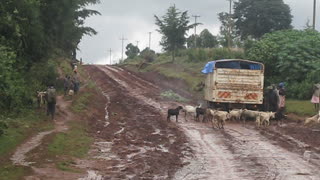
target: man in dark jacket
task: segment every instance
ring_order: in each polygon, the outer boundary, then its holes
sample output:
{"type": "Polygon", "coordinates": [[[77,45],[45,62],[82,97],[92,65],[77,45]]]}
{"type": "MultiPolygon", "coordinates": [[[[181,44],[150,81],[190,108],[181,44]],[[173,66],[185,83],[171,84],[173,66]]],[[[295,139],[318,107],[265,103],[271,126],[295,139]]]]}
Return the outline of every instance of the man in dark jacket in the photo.
{"type": "Polygon", "coordinates": [[[56,90],[53,85],[50,85],[47,90],[47,97],[46,95],[47,101],[47,116],[51,115],[51,118],[53,121],[55,113],[56,99],[56,90]]]}

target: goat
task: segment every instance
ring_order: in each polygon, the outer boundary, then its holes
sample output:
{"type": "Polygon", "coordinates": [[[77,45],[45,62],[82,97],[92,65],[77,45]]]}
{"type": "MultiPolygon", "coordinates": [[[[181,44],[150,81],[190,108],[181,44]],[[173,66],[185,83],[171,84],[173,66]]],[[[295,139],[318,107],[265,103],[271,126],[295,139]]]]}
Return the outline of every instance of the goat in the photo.
{"type": "Polygon", "coordinates": [[[259,112],[259,116],[256,117],[256,122],[259,128],[262,125],[266,126],[265,127],[270,125],[270,120],[271,118],[275,118],[275,113],[273,112],[259,112]]]}
{"type": "Polygon", "coordinates": [[[187,118],[187,114],[191,114],[195,117],[193,118],[196,118],[196,108],[198,108],[193,106],[187,105],[183,108],[183,110],[185,113],[185,119],[187,122],[186,116],[187,118]]]}
{"type": "Polygon", "coordinates": [[[45,99],[46,95],[46,92],[43,92],[37,91],[37,98],[38,108],[42,107],[41,106],[41,105],[46,103],[46,97],[45,99]]]}
{"type": "Polygon", "coordinates": [[[226,120],[230,118],[229,115],[229,113],[225,111],[214,110],[210,110],[213,117],[212,121],[213,129],[215,124],[216,124],[219,129],[224,129],[224,125],[226,120]]]}
{"type": "Polygon", "coordinates": [[[245,124],[246,119],[253,119],[257,121],[257,117],[258,117],[260,112],[259,111],[255,111],[244,109],[241,115],[241,118],[243,121],[244,126],[245,124]]]}
{"type": "Polygon", "coordinates": [[[204,123],[205,119],[206,109],[202,108],[198,108],[200,107],[196,108],[196,121],[200,122],[199,121],[199,116],[202,115],[203,116],[203,120],[202,120],[204,123]]]}
{"type": "Polygon", "coordinates": [[[311,117],[305,119],[305,121],[304,125],[306,125],[312,122],[316,123],[320,123],[320,110],[318,114],[311,117]]]}
{"type": "Polygon", "coordinates": [[[178,122],[178,119],[179,111],[183,109],[183,107],[181,106],[179,106],[175,109],[168,109],[168,112],[167,121],[170,122],[170,117],[172,116],[176,116],[176,122],[178,122]]]}
{"type": "Polygon", "coordinates": [[[243,111],[242,109],[237,109],[233,110],[229,112],[229,116],[230,120],[240,120],[241,116],[241,115],[243,111]]]}

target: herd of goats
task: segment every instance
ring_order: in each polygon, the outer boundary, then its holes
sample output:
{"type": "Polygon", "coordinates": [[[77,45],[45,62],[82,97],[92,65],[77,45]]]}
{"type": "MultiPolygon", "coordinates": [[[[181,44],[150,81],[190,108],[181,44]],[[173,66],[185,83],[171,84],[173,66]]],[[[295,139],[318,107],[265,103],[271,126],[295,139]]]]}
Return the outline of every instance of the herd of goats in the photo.
{"type": "MultiPolygon", "coordinates": [[[[167,120],[169,123],[171,116],[176,116],[176,122],[178,122],[179,111],[185,112],[185,121],[188,114],[193,116],[195,119],[195,121],[200,121],[199,117],[202,116],[202,122],[212,122],[213,128],[217,127],[219,129],[224,129],[224,125],[227,120],[236,120],[240,121],[241,119],[245,124],[246,119],[251,119],[255,120],[256,124],[258,127],[262,126],[266,127],[270,125],[270,120],[275,119],[276,113],[274,112],[266,112],[256,111],[245,109],[235,109],[230,111],[230,112],[218,110],[207,108],[202,108],[201,105],[195,107],[195,106],[186,105],[185,107],[179,106],[174,109],[168,109],[167,120]]],[[[320,112],[316,115],[305,119],[305,125],[311,123],[311,122],[320,123],[320,112]]]]}

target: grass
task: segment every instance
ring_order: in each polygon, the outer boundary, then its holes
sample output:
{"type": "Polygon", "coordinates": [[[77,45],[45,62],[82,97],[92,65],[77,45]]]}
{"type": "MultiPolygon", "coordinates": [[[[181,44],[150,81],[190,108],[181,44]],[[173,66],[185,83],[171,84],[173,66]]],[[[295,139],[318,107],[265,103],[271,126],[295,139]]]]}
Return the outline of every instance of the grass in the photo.
{"type": "Polygon", "coordinates": [[[167,91],[166,91],[162,93],[161,92],[161,96],[165,98],[179,102],[187,102],[188,100],[182,97],[171,90],[167,91]]]}
{"type": "Polygon", "coordinates": [[[72,172],[76,173],[80,173],[82,172],[78,169],[72,167],[73,164],[74,166],[75,162],[68,160],[70,161],[64,161],[56,163],[57,170],[58,169],[64,171],[72,172]]]}
{"type": "Polygon", "coordinates": [[[316,112],[314,108],[314,105],[308,100],[287,100],[286,103],[286,110],[288,113],[292,113],[303,116],[312,116],[316,114],[316,112]]]}
{"type": "Polygon", "coordinates": [[[29,135],[35,132],[40,132],[49,130],[53,129],[53,125],[52,122],[48,121],[44,121],[42,120],[47,118],[46,117],[43,113],[37,114],[34,112],[28,112],[30,113],[26,113],[23,117],[10,119],[9,118],[2,120],[8,124],[9,128],[5,130],[5,131],[4,135],[0,136],[0,157],[4,157],[10,152],[15,149],[17,145],[21,144],[29,135]]]}
{"type": "Polygon", "coordinates": [[[15,166],[10,164],[6,164],[1,166],[0,167],[0,180],[18,180],[22,179],[22,177],[26,174],[30,173],[31,171],[31,169],[27,167],[15,166]]]}
{"type": "Polygon", "coordinates": [[[51,144],[49,144],[48,149],[49,154],[56,156],[69,156],[73,157],[82,158],[86,156],[93,141],[93,139],[89,136],[87,132],[86,133],[85,125],[79,122],[74,122],[70,123],[70,130],[64,133],[59,133],[55,135],[51,144]]]}
{"type": "Polygon", "coordinates": [[[25,167],[16,166],[12,165],[10,161],[8,161],[9,155],[12,151],[28,137],[32,134],[39,132],[47,131],[53,129],[53,125],[51,121],[44,121],[44,119],[47,119],[43,113],[27,112],[23,116],[16,118],[12,118],[0,119],[8,125],[8,129],[5,129],[5,133],[0,137],[0,180],[4,179],[5,180],[9,179],[12,180],[20,179],[27,174],[30,173],[30,169],[25,167]]]}
{"type": "Polygon", "coordinates": [[[74,112],[78,113],[82,112],[87,109],[88,104],[90,101],[90,99],[92,95],[91,93],[82,93],[78,95],[79,97],[72,102],[72,106],[71,108],[74,112]]]}

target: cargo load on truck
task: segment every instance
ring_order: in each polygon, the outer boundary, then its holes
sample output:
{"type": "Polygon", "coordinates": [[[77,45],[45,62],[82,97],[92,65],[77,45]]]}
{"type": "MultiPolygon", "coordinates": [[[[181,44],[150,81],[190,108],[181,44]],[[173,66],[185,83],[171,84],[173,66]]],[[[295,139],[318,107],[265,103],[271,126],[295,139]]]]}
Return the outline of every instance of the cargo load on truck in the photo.
{"type": "Polygon", "coordinates": [[[202,73],[207,74],[205,85],[205,99],[210,107],[218,107],[216,106],[224,107],[228,109],[232,108],[233,106],[252,109],[252,107],[257,107],[263,104],[263,97],[264,75],[264,65],[261,63],[247,60],[235,59],[228,59],[226,60],[219,60],[208,62],[202,71],[202,73]]]}

